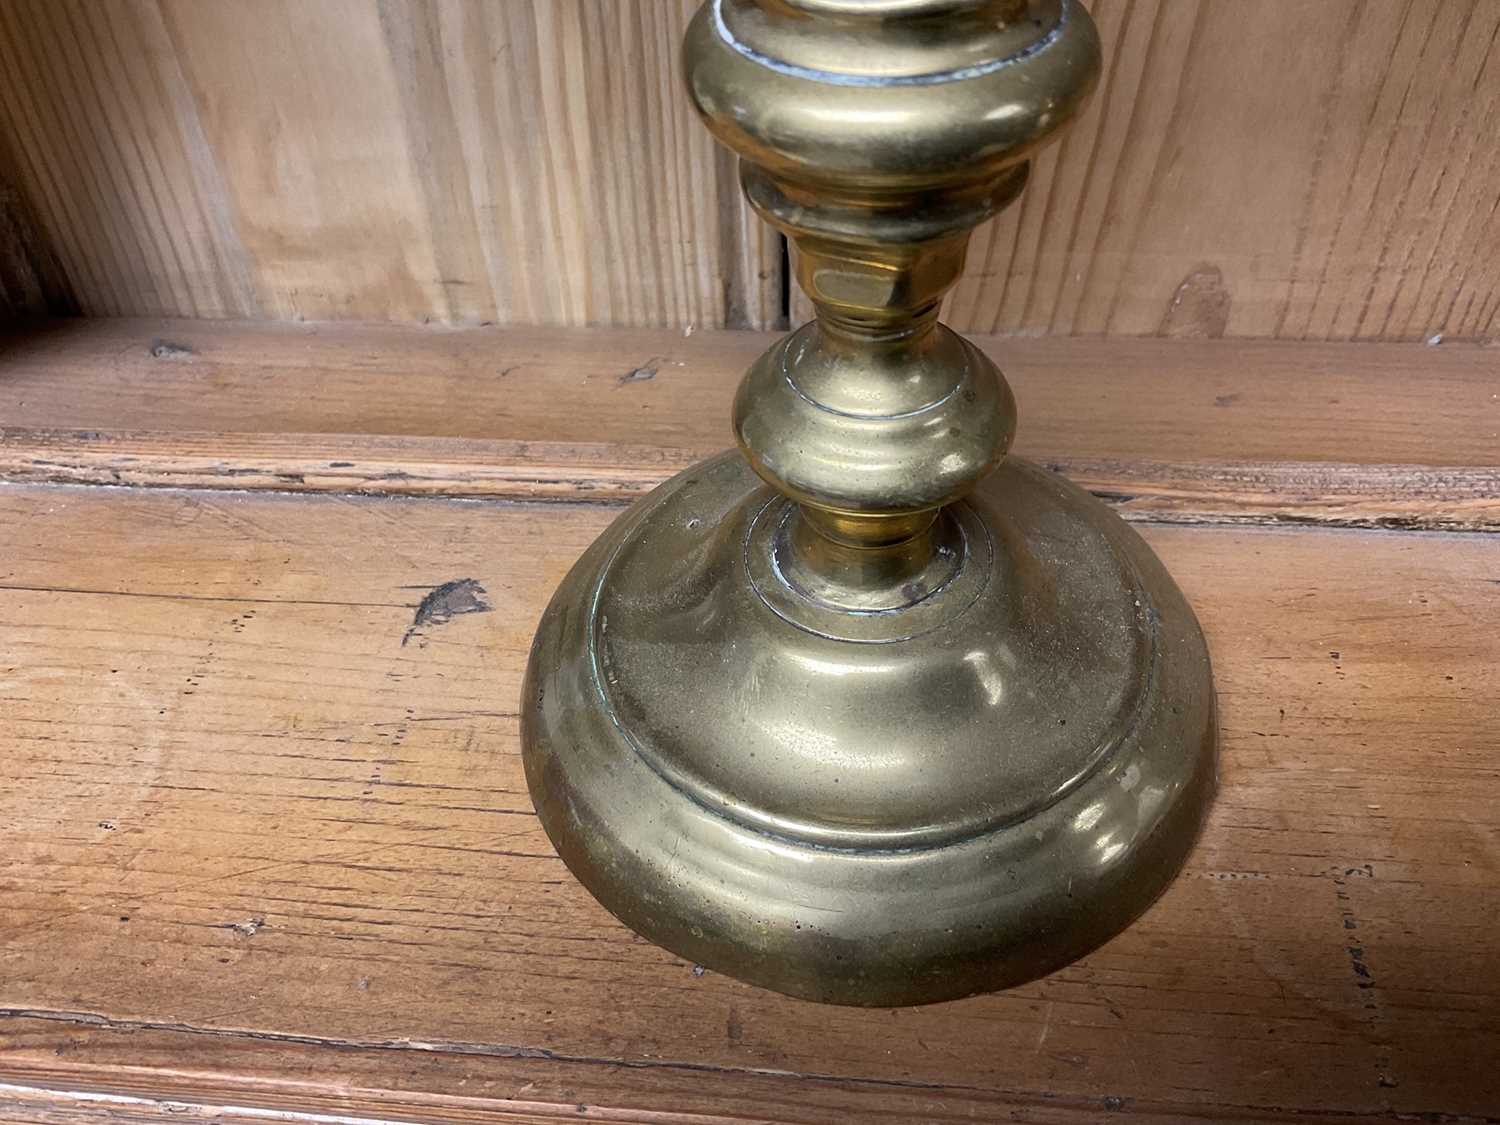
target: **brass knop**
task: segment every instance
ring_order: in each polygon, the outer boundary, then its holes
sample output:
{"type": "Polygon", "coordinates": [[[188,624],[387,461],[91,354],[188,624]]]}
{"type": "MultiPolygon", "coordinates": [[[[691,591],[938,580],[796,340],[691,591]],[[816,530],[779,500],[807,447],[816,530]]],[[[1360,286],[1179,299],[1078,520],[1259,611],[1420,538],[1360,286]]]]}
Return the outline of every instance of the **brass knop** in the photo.
{"type": "Polygon", "coordinates": [[[692,101],[714,135],[740,155],[743,186],[755,210],[794,241],[797,277],[818,315],[748,373],[735,404],[734,425],[742,450],[761,477],[803,506],[802,517],[825,536],[845,546],[894,549],[927,531],[938,509],[968,493],[1004,456],[1015,429],[1015,408],[1008,389],[988,358],[937,324],[938,304],[961,273],[971,230],[1016,197],[1025,184],[1031,153],[1079,110],[1100,69],[1098,39],[1086,11],[1070,0],[716,0],[702,8],[685,39],[684,70],[692,101]]]}

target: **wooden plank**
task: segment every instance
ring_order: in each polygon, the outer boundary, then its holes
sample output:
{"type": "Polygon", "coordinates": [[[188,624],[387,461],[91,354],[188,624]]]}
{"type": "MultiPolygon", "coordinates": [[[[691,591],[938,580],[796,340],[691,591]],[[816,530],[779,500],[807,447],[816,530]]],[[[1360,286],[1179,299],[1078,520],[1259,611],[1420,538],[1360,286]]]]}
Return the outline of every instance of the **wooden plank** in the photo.
{"type": "MultiPolygon", "coordinates": [[[[71,321],[13,339],[0,360],[0,477],[20,481],[624,502],[729,443],[728,406],[741,372],[773,337],[738,333],[503,331],[131,321],[71,321]]],[[[1227,341],[992,340],[980,341],[1007,369],[1021,407],[1018,453],[1044,461],[1117,504],[1127,517],[1190,522],[1288,522],[1481,530],[1500,527],[1500,406],[1493,350],[1465,345],[1297,345],[1227,341]]]]}
{"type": "Polygon", "coordinates": [[[614,1121],[1091,1120],[1110,1110],[1140,1111],[1143,1120],[1335,1121],[1404,1114],[1483,1120],[1500,1106],[1500,988],[1490,948],[1500,913],[1500,741],[1488,705],[1500,684],[1496,540],[1489,536],[1145,527],[1201,614],[1214,655],[1223,714],[1223,791],[1186,872],[1140,923],[1087,959],[1031,986],[955,1004],[892,1012],[830,1009],[783,999],[695,969],[627,933],[566,875],[531,814],[516,752],[515,693],[535,617],[564,570],[614,513],[591,506],[9,485],[0,489],[0,815],[7,837],[0,878],[0,1081],[26,1089],[85,1089],[204,1106],[257,1106],[427,1121],[576,1115],[614,1121]],[[490,609],[411,631],[416,604],[436,585],[461,576],[480,582],[490,609]]]}
{"type": "MultiPolygon", "coordinates": [[[[842,1121],[855,1106],[860,1121],[888,1125],[1002,1120],[1033,1125],[1059,1125],[1106,1120],[1126,1112],[1132,1125],[1181,1125],[1185,1122],[1274,1120],[1256,1110],[1171,1106],[1141,1098],[966,1090],[900,1080],[858,1079],[720,1067],[625,1066],[609,1060],[567,1060],[542,1052],[484,1055],[427,1045],[418,1050],[360,1047],[349,1044],[277,1042],[274,1037],[76,1025],[68,1033],[59,1066],[57,1021],[18,1018],[10,1024],[11,1055],[38,1084],[50,1076],[61,1088],[0,1081],[0,1107],[29,1122],[208,1120],[283,1120],[310,1125],[360,1125],[367,1120],[462,1125],[486,1122],[608,1121],[644,1125],[733,1125],[842,1121]],[[600,1066],[610,1068],[606,1102],[579,1102],[577,1097],[594,1091],[600,1066]],[[330,1050],[337,1050],[338,1070],[328,1071],[330,1050]]],[[[1315,1125],[1347,1125],[1350,1113],[1301,1111],[1294,1120],[1315,1125]]],[[[1453,1115],[1444,1120],[1460,1123],[1477,1119],[1453,1115]]]]}
{"type": "Polygon", "coordinates": [[[52,237],[79,305],[86,314],[699,326],[765,326],[780,317],[780,242],[747,216],[730,161],[718,155],[679,91],[672,64],[691,2],[608,4],[579,0],[494,5],[445,0],[414,3],[203,0],[16,0],[0,12],[0,118],[16,139],[25,190],[52,237]]]}
{"type": "Polygon", "coordinates": [[[1040,161],[1023,202],[980,235],[948,315],[956,326],[980,332],[1356,339],[1486,338],[1496,334],[1500,280],[1500,162],[1485,125],[1500,108],[1500,7],[1485,0],[1328,0],[1314,5],[1282,0],[1247,5],[1230,0],[1094,0],[1091,6],[1106,46],[1106,67],[1096,100],[1074,129],[1040,161]]]}
{"type": "MultiPolygon", "coordinates": [[[[339,493],[493,499],[629,502],[700,459],[698,453],[629,445],[333,435],[323,438],[184,433],[0,430],[0,479],[16,482],[339,493]]],[[[1161,522],[1257,524],[1309,523],[1325,526],[1477,531],[1500,531],[1500,468],[1305,462],[1266,463],[1125,461],[1050,458],[1046,464],[1110,502],[1125,519],[1161,522]]]]}
{"type": "MultiPolygon", "coordinates": [[[[691,117],[674,72],[675,46],[695,0],[329,1],[308,5],[286,0],[12,0],[0,8],[0,117],[17,150],[18,182],[85,313],[409,321],[771,327],[781,318],[781,244],[740,203],[732,164],[691,117]]],[[[1075,128],[1041,158],[1023,201],[980,235],[947,313],[956,327],[973,332],[1355,339],[1492,339],[1500,312],[1500,161],[1489,129],[1500,107],[1499,8],[1490,0],[1191,0],[1090,0],[1107,49],[1100,95],[1075,128]]]]}
{"type": "MultiPolygon", "coordinates": [[[[480,1122],[608,1121],[644,1125],[730,1125],[838,1121],[856,1104],[861,1122],[891,1123],[999,1120],[1036,1125],[1066,1125],[1129,1109],[1131,1123],[1173,1125],[1205,1119],[1195,1113],[1124,1099],[956,1090],[900,1081],[843,1080],[824,1076],[700,1067],[633,1067],[610,1062],[477,1056],[433,1047],[407,1052],[395,1077],[406,1082],[402,1091],[361,1083],[393,1080],[391,1050],[338,1045],[339,1073],[324,1071],[329,1045],[280,1044],[257,1037],[227,1035],[206,1047],[202,1032],[167,1033],[130,1028],[74,1030],[68,1037],[65,1067],[48,1066],[42,1052],[57,1050],[54,1022],[17,1019],[18,1029],[37,1028],[34,1037],[22,1030],[11,1039],[30,1072],[54,1074],[68,1089],[0,1082],[0,1108],[28,1122],[209,1120],[235,1122],[283,1120],[303,1125],[362,1125],[366,1122],[420,1122],[424,1125],[473,1125],[480,1122]],[[612,1069],[608,1104],[578,1102],[577,1097],[601,1064],[612,1069]],[[466,1096],[447,1092],[480,1086],[517,1092],[517,1096],[466,1096]],[[84,1075],[95,1075],[108,1089],[79,1089],[84,1075]],[[190,1073],[180,1066],[184,1051],[200,1061],[190,1073]],[[226,1072],[208,1071],[208,1065],[226,1066],[226,1072]]],[[[1296,1119],[1315,1125],[1344,1125],[1347,1113],[1300,1113],[1296,1119]]],[[[1265,1120],[1250,1114],[1218,1110],[1215,1120],[1265,1120]]]]}

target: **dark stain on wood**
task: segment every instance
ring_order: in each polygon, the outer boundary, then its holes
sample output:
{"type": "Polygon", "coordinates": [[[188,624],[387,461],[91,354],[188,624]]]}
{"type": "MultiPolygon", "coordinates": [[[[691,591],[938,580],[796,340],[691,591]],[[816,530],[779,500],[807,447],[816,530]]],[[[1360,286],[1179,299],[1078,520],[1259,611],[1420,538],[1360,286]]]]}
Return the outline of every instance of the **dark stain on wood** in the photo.
{"type": "Polygon", "coordinates": [[[28,198],[12,184],[13,155],[6,140],[0,137],[0,321],[47,316],[77,316],[79,311],[77,299],[60,265],[50,239],[40,224],[28,198]]]}
{"type": "MultiPolygon", "coordinates": [[[[1339,904],[1343,930],[1351,932],[1358,930],[1358,923],[1353,911],[1347,885],[1348,878],[1373,878],[1372,868],[1368,864],[1345,869],[1343,876],[1334,876],[1335,894],[1339,904]]],[[[1365,959],[1365,950],[1358,941],[1351,937],[1346,942],[1345,947],[1357,985],[1361,990],[1374,987],[1374,981],[1369,967],[1365,959]]],[[[1374,1006],[1367,1002],[1366,1008],[1374,1006]]]]}
{"type": "Polygon", "coordinates": [[[659,371],[663,358],[658,356],[649,358],[641,364],[618,377],[618,384],[625,385],[636,382],[647,381],[655,378],[659,371]]]}
{"type": "Polygon", "coordinates": [[[492,608],[485,598],[486,592],[481,584],[473,578],[460,578],[442,584],[432,589],[419,603],[412,624],[401,639],[403,648],[424,626],[444,624],[453,617],[464,614],[487,612],[492,608]]]}

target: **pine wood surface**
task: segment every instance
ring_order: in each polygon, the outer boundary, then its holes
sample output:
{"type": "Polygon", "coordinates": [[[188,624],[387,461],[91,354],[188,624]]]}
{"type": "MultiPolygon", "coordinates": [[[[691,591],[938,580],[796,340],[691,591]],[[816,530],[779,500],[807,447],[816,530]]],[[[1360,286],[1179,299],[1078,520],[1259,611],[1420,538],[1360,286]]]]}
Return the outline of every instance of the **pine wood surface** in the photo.
{"type": "MultiPolygon", "coordinates": [[[[622,502],[732,442],[728,419],[734,386],[773,336],[723,332],[409,329],[400,327],[131,320],[69,320],[10,337],[2,346],[7,375],[0,382],[0,468],[10,480],[528,499],[541,497],[622,502]]],[[[1495,350],[1481,346],[999,338],[979,341],[1003,367],[1018,396],[1021,418],[1016,452],[1058,467],[1109,499],[1131,518],[1185,521],[1286,522],[1483,530],[1500,526],[1500,399],[1495,350]]]]}
{"type": "Polygon", "coordinates": [[[438,0],[161,0],[18,0],[0,6],[0,119],[11,139],[0,166],[29,202],[73,303],[86,314],[531,323],[764,324],[780,313],[780,243],[742,207],[733,166],[693,118],[672,67],[693,4],[685,0],[555,0],[491,3],[438,0]]]}
{"type": "Polygon", "coordinates": [[[1500,108],[1500,6],[1486,0],[1327,0],[1314,4],[1207,0],[1109,0],[1091,5],[1107,47],[1105,71],[1091,109],[1043,160],[1016,211],[979,234],[966,278],[950,304],[949,319],[969,331],[1311,339],[1410,339],[1492,336],[1499,312],[1500,164],[1481,124],[1500,108]]]}
{"type": "Polygon", "coordinates": [[[500,332],[125,322],[64,325],[8,339],[0,364],[0,416],[6,424],[0,518],[0,1119],[15,1120],[820,1122],[1500,1120],[1500,978],[1492,954],[1500,910],[1500,733],[1492,713],[1500,676],[1500,555],[1489,533],[1346,529],[1328,494],[1296,518],[1277,489],[1307,471],[1368,501],[1370,479],[1401,501],[1395,465],[1428,472],[1432,526],[1456,527],[1464,496],[1494,504],[1491,355],[1482,348],[1177,342],[1005,341],[1031,454],[1120,466],[1166,465],[1202,497],[1227,463],[1258,465],[1270,515],[1246,527],[1207,504],[1138,524],[1198,608],[1214,655],[1223,722],[1223,790],[1185,873],[1140,922],[1090,957],[1044,980],[1001,994],[910,1011],[850,1011],[791,1001],[703,972],[634,937],[593,902],[555,858],[531,811],[517,757],[515,697],[535,618],[569,564],[633,494],[684,459],[723,445],[729,389],[763,338],[640,332],[500,332]],[[392,474],[408,455],[450,483],[413,496],[402,478],[294,482],[240,471],[381,449],[392,474]],[[117,460],[124,488],[57,483],[76,470],[23,464],[49,437],[117,460]],[[428,595],[459,578],[478,582],[485,610],[416,620],[428,595]],[[554,469],[532,487],[522,471],[495,486],[501,452],[554,469]],[[491,484],[460,499],[456,464],[491,484]],[[554,502],[571,471],[585,500],[554,502]]]}
{"type": "MultiPolygon", "coordinates": [[[[629,935],[568,878],[532,817],[516,752],[514,697],[536,613],[565,568],[614,513],[596,506],[14,486],[0,493],[6,662],[4,936],[4,1076],[20,1086],[64,1080],[118,1088],[111,1067],[91,1060],[97,1040],[160,1098],[137,1032],[188,1037],[163,1051],[189,1090],[233,1080],[253,1100],[237,1057],[242,1038],[297,1050],[311,1086],[346,1083],[344,1045],[386,1052],[421,1085],[432,1053],[476,1084],[534,1067],[483,1097],[637,1109],[678,1110],[681,1096],[612,1082],[619,1068],[696,1073],[695,1112],[802,1120],[870,1112],[910,1086],[936,1088],[920,1116],[996,1115],[1010,1100],[1065,1098],[1079,1112],[1118,1102],[1183,1116],[1229,1110],[1259,1119],[1333,1111],[1492,1113],[1500,1090],[1487,1063],[1500,1039],[1500,988],[1489,939],[1500,913],[1500,855],[1497,850],[1495,551],[1487,536],[1148,527],[1148,535],[1198,607],[1213,649],[1224,716],[1224,789],[1187,872],[1144,920],[1095,955],[1047,980],[1000,996],[899,1013],[838,1011],[780,999],[693,968],[629,935]],[[417,604],[437,585],[466,576],[482,583],[491,610],[412,630],[417,604]],[[829,1076],[844,1105],[801,1105],[798,1076],[829,1076]]],[[[431,1093],[463,1093],[435,1066],[431,1093]]]]}
{"type": "MultiPolygon", "coordinates": [[[[0,309],[62,313],[583,325],[772,327],[785,316],[782,245],[741,203],[733,164],[693,118],[675,71],[676,47],[696,0],[8,0],[0,12],[0,309]]],[[[947,316],[958,329],[980,333],[1403,340],[1492,338],[1500,312],[1500,153],[1491,136],[1500,101],[1500,5],[1487,0],[1091,0],[1107,58],[1092,108],[1038,162],[1024,199],[978,236],[947,316]]]]}

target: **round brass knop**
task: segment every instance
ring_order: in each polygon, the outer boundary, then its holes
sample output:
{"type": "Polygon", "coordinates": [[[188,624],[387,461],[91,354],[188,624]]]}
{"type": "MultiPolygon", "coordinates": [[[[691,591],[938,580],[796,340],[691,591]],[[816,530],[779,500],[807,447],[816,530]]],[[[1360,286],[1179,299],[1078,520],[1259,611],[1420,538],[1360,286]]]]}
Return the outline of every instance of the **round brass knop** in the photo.
{"type": "Polygon", "coordinates": [[[686,38],[683,69],[695,105],[714,134],[740,154],[746,192],[757,210],[794,240],[798,278],[819,316],[751,370],[735,404],[735,429],[749,463],[774,487],[808,507],[813,525],[840,527],[843,538],[878,546],[915,515],[958,500],[999,463],[1014,432],[1014,405],[1000,375],[984,355],[936,326],[937,305],[961,273],[971,229],[1020,192],[1029,154],[1079,108],[1098,74],[1098,42],[1086,12],[1071,0],[874,0],[713,0],[700,11],[686,38]]]}

